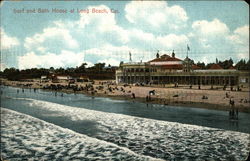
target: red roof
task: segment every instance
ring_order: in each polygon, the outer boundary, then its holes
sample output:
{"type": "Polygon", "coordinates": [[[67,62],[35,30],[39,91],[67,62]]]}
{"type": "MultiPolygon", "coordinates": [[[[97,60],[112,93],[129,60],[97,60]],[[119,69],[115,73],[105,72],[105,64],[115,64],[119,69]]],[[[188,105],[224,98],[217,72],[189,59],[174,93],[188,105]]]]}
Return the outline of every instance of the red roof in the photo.
{"type": "Polygon", "coordinates": [[[228,69],[236,69],[234,68],[236,67],[232,66],[228,69]]]}
{"type": "Polygon", "coordinates": [[[213,64],[209,69],[215,70],[218,69],[223,69],[220,65],[216,64],[213,64]]]}
{"type": "Polygon", "coordinates": [[[182,69],[183,67],[183,65],[181,64],[178,64],[174,65],[162,65],[161,67],[165,69],[182,69]]]}
{"type": "Polygon", "coordinates": [[[179,59],[174,57],[171,57],[167,55],[165,56],[166,55],[159,57],[161,58],[156,58],[148,62],[156,62],[169,61],[183,61],[179,59]]]}
{"type": "Polygon", "coordinates": [[[193,70],[200,69],[202,69],[200,67],[194,64],[193,63],[192,68],[193,70]]]}

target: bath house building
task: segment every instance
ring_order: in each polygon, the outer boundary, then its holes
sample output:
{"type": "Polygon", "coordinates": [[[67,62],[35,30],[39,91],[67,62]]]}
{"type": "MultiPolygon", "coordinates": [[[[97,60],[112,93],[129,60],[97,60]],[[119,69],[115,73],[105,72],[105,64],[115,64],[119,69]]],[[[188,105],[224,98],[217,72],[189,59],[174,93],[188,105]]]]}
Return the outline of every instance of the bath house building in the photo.
{"type": "Polygon", "coordinates": [[[121,63],[120,66],[116,72],[116,83],[120,84],[122,83],[135,84],[133,83],[154,84],[171,84],[176,83],[180,84],[197,85],[229,85],[233,86],[238,85],[245,86],[249,86],[249,71],[240,71],[233,68],[228,69],[224,69],[217,64],[213,64],[209,69],[200,69],[197,65],[193,64],[191,59],[187,57],[183,60],[176,57],[174,51],[171,56],[166,54],[160,56],[158,52],[156,55],[156,58],[147,62],[133,62],[131,61],[127,63],[121,63]]]}

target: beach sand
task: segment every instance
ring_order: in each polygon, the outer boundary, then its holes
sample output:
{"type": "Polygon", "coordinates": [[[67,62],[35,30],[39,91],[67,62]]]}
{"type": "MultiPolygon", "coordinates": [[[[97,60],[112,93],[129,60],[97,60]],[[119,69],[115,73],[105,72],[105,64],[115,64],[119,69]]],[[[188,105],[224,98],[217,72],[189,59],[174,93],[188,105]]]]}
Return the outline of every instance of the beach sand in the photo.
{"type": "MultiPolygon", "coordinates": [[[[237,107],[240,112],[250,112],[250,97],[249,88],[244,88],[240,91],[231,91],[230,87],[223,91],[222,86],[214,86],[212,90],[210,86],[202,86],[199,90],[197,85],[193,85],[191,90],[189,86],[179,85],[179,87],[174,87],[174,85],[156,86],[138,86],[130,85],[125,87],[122,85],[112,85],[111,81],[101,81],[95,80],[95,83],[93,85],[95,92],[87,91],[86,90],[76,91],[76,93],[80,93],[94,96],[109,97],[116,99],[120,99],[132,101],[137,101],[144,102],[150,104],[161,104],[179,106],[184,106],[210,109],[229,110],[231,109],[229,102],[230,99],[234,100],[236,109],[237,107]],[[155,95],[149,95],[149,91],[153,91],[151,90],[155,90],[155,95]],[[146,96],[150,96],[151,100],[146,102],[146,96]],[[103,89],[96,89],[102,85],[103,89]],[[132,97],[132,93],[134,93],[135,98],[132,97]],[[121,88],[125,89],[122,92],[121,88]]],[[[56,84],[66,86],[69,84],[66,82],[55,83],[47,82],[40,82],[39,79],[28,82],[29,81],[9,81],[1,78],[1,84],[10,86],[19,87],[27,87],[24,85],[30,84],[31,86],[26,88],[42,88],[47,85],[56,84]]],[[[78,87],[84,87],[90,82],[78,82],[72,85],[78,85],[78,87]]],[[[75,92],[71,89],[62,89],[62,92],[72,93],[75,92]]]]}

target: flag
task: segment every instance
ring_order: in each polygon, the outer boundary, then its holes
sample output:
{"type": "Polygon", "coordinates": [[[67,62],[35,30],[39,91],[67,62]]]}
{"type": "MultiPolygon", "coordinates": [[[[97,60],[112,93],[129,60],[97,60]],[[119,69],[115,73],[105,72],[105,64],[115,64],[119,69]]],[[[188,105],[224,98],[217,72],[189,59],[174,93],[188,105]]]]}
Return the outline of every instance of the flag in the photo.
{"type": "Polygon", "coordinates": [[[187,46],[187,50],[190,51],[190,49],[188,45],[187,46]]]}

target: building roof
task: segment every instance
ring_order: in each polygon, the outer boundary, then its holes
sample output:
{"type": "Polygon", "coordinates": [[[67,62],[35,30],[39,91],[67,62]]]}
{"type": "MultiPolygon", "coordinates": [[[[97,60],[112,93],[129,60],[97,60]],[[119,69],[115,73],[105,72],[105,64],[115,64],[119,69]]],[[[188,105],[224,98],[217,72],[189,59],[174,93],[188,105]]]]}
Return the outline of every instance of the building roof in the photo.
{"type": "Polygon", "coordinates": [[[237,69],[233,66],[232,66],[228,69],[237,69]]]}
{"type": "Polygon", "coordinates": [[[183,69],[183,65],[181,64],[174,64],[172,65],[162,65],[161,67],[165,69],[183,69]]]}
{"type": "Polygon", "coordinates": [[[194,70],[201,69],[200,67],[194,64],[192,66],[193,71],[194,70]]]}
{"type": "Polygon", "coordinates": [[[221,66],[217,64],[213,64],[209,69],[215,70],[219,69],[223,69],[221,66]]]}
{"type": "Polygon", "coordinates": [[[156,62],[169,61],[182,61],[182,60],[175,57],[171,57],[168,55],[165,54],[160,57],[161,58],[156,58],[148,62],[156,62]]]}

